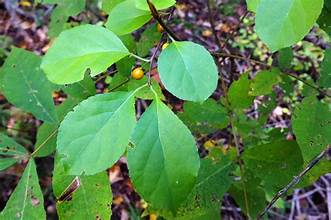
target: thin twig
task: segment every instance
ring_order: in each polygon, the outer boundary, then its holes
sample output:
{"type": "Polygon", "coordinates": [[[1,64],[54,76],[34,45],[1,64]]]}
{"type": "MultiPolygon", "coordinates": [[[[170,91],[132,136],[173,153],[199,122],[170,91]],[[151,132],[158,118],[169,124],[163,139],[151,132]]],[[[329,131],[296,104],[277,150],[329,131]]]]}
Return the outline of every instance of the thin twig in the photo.
{"type": "MultiPolygon", "coordinates": [[[[226,53],[216,52],[212,52],[212,55],[217,56],[223,57],[227,57],[237,59],[243,60],[247,62],[253,63],[269,68],[273,68],[274,66],[268,64],[261,61],[241,56],[242,55],[238,55],[226,53]]],[[[331,99],[331,95],[319,87],[316,86],[304,80],[292,73],[288,72],[280,71],[281,73],[293,78],[299,81],[317,91],[321,94],[327,97],[330,97],[331,99]]]]}
{"type": "Polygon", "coordinates": [[[154,19],[158,21],[158,22],[163,28],[170,36],[173,39],[177,41],[180,41],[180,38],[168,27],[162,19],[159,13],[153,4],[150,0],[146,0],[152,15],[154,19]]]}
{"type": "MultiPolygon", "coordinates": [[[[243,190],[246,212],[248,213],[248,217],[250,217],[249,214],[250,213],[249,209],[249,205],[247,192],[246,187],[244,180],[245,172],[244,165],[240,157],[241,156],[240,149],[240,144],[238,138],[238,136],[234,122],[235,119],[233,113],[232,114],[230,103],[228,98],[227,87],[225,82],[222,76],[220,76],[221,82],[221,86],[225,100],[225,107],[227,108],[230,121],[230,125],[237,153],[237,158],[240,169],[241,181],[243,190]]],[[[211,26],[212,30],[216,43],[221,50],[222,46],[222,45],[217,33],[213,16],[213,14],[211,2],[212,0],[207,0],[207,4],[209,21],[211,26]]]]}
{"type": "Polygon", "coordinates": [[[212,15],[214,15],[211,4],[211,1],[214,1],[212,0],[207,0],[208,16],[212,31],[216,42],[220,49],[221,49],[222,44],[221,43],[220,39],[217,34],[214,18],[214,16],[212,15]]]}
{"type": "Polygon", "coordinates": [[[277,201],[280,198],[285,194],[286,194],[288,190],[294,186],[311,170],[317,163],[321,161],[331,147],[331,145],[329,145],[329,146],[313,159],[299,175],[294,177],[292,181],[286,186],[277,193],[272,199],[266,207],[263,212],[260,213],[258,219],[261,219],[272,207],[277,201]]]}
{"type": "Polygon", "coordinates": [[[161,38],[157,45],[157,46],[150,59],[150,68],[148,73],[147,74],[149,88],[151,85],[151,73],[154,63],[157,53],[161,48],[164,41],[165,35],[166,34],[162,34],[161,38]]]}
{"type": "MultiPolygon", "coordinates": [[[[166,36],[166,32],[163,32],[159,42],[158,43],[153,54],[152,55],[150,59],[150,68],[148,73],[147,74],[149,88],[151,85],[151,73],[154,63],[154,62],[156,59],[157,52],[161,49],[162,45],[165,40],[166,36]]],[[[173,9],[169,14],[168,18],[167,19],[168,22],[171,18],[173,13],[173,9]]]]}

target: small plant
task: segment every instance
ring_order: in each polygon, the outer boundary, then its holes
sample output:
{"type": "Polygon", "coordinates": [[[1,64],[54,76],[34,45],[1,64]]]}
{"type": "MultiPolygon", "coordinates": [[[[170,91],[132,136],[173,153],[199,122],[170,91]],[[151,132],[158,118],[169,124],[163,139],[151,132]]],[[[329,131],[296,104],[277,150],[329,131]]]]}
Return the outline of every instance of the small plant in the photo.
{"type": "MultiPolygon", "coordinates": [[[[129,172],[134,188],[148,204],[147,213],[154,213],[167,219],[220,219],[220,202],[225,193],[229,193],[250,220],[263,217],[276,201],[298,182],[303,188],[331,169],[330,162],[324,157],[331,142],[331,111],[330,107],[331,67],[331,50],[327,49],[318,79],[314,81],[307,81],[291,72],[292,46],[302,40],[317,22],[329,32],[330,20],[318,18],[331,10],[329,0],[280,0],[247,0],[248,9],[255,15],[255,30],[260,39],[265,43],[272,53],[280,51],[273,65],[222,51],[223,44],[217,36],[211,12],[211,25],[219,50],[211,51],[196,43],[179,38],[166,23],[168,9],[176,4],[176,0],[133,0],[103,1],[103,9],[109,16],[104,25],[81,24],[75,27],[68,27],[66,19],[84,10],[85,0],[79,0],[72,3],[68,0],[43,0],[43,4],[57,4],[51,17],[50,36],[56,38],[44,56],[38,56],[23,49],[13,48],[1,69],[0,88],[8,101],[44,122],[38,130],[37,142],[32,153],[6,135],[0,134],[0,170],[4,170],[19,161],[28,160],[24,173],[1,214],[0,219],[46,219],[34,158],[55,154],[53,180],[53,190],[57,200],[57,211],[60,219],[110,219],[112,198],[111,188],[105,171],[112,166],[123,156],[127,158],[129,172]],[[292,114],[292,131],[295,135],[296,140],[286,140],[284,131],[263,129],[276,101],[273,88],[293,89],[290,84],[299,81],[307,90],[292,114]],[[219,68],[220,58],[237,59],[259,64],[263,69],[252,78],[248,72],[244,73],[228,87],[219,68]],[[223,129],[231,133],[230,149],[225,149],[210,140],[205,145],[210,154],[200,159],[194,134],[205,135],[223,129]],[[116,74],[110,82],[109,92],[96,95],[93,78],[106,72],[110,66],[116,67],[116,74]],[[170,93],[185,102],[183,111],[175,114],[165,101],[160,84],[170,93]],[[244,112],[253,105],[254,99],[262,96],[267,98],[258,119],[249,118],[244,112]],[[132,44],[132,33],[147,23],[153,18],[158,25],[148,25],[137,44],[132,44]],[[140,118],[136,118],[135,102],[138,98],[146,100],[149,105],[140,118]],[[69,96],[62,104],[54,106],[52,92],[63,90],[69,96]],[[219,83],[222,89],[220,99],[211,98],[219,83]],[[160,82],[151,77],[154,70],[158,72],[160,82]],[[306,174],[310,169],[314,170],[308,178],[306,174]]],[[[210,10],[212,1],[207,2],[210,10]]]]}

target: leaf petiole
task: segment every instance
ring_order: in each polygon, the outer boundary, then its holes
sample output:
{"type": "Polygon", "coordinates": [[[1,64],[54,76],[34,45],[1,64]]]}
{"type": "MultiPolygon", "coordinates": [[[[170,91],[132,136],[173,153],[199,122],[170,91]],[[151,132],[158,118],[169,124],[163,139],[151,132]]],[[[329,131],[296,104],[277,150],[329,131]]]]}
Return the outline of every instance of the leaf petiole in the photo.
{"type": "Polygon", "coordinates": [[[144,62],[150,63],[149,62],[151,61],[148,59],[146,59],[139,56],[135,54],[131,53],[130,54],[131,57],[135,57],[135,58],[144,62]]]}

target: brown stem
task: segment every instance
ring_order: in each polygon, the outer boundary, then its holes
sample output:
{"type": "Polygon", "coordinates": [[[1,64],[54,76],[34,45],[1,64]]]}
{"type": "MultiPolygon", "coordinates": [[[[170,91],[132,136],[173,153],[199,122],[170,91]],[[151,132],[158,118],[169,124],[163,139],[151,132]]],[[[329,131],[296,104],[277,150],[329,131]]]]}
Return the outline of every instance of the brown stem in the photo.
{"type": "MultiPolygon", "coordinates": [[[[225,82],[222,76],[220,76],[221,82],[221,87],[223,91],[223,95],[225,99],[225,106],[228,111],[230,122],[231,131],[236,148],[237,154],[237,158],[240,170],[241,180],[243,190],[245,206],[249,218],[249,207],[247,191],[245,183],[243,179],[245,175],[245,170],[243,162],[240,157],[241,157],[240,150],[240,143],[238,139],[238,135],[234,123],[235,118],[231,109],[230,103],[228,97],[227,87],[225,82]]],[[[207,0],[207,4],[209,21],[211,26],[215,41],[218,45],[219,49],[221,49],[222,45],[217,33],[215,26],[215,24],[211,2],[214,0],[207,0]]]]}
{"type": "Polygon", "coordinates": [[[180,38],[168,27],[162,19],[159,13],[153,4],[150,0],[146,0],[152,15],[154,19],[158,21],[158,22],[163,28],[171,37],[172,38],[177,41],[180,41],[180,38]]]}
{"type": "Polygon", "coordinates": [[[269,203],[264,210],[264,211],[259,214],[258,219],[261,219],[272,207],[277,201],[278,199],[284,195],[287,191],[298,183],[308,172],[326,156],[330,148],[331,150],[331,145],[330,145],[312,160],[311,161],[299,175],[294,177],[292,181],[289,184],[279,191],[278,192],[272,199],[269,203]]]}
{"type": "MultiPolygon", "coordinates": [[[[247,62],[253,63],[269,68],[273,68],[274,66],[268,64],[261,61],[256,60],[238,55],[233,54],[216,52],[212,52],[212,55],[220,57],[229,57],[231,58],[243,60],[247,62]]],[[[281,71],[281,73],[291,77],[303,83],[308,86],[317,91],[321,94],[327,97],[330,97],[331,99],[331,95],[319,87],[312,84],[300,78],[296,75],[292,73],[288,72],[285,72],[281,71]]]]}
{"type": "Polygon", "coordinates": [[[163,34],[155,49],[155,50],[150,59],[150,68],[148,74],[147,72],[148,83],[149,88],[151,85],[151,73],[154,63],[157,53],[161,48],[164,41],[165,34],[163,34]]]}
{"type": "Polygon", "coordinates": [[[216,42],[220,49],[222,46],[220,39],[217,34],[214,18],[213,14],[214,14],[212,9],[211,2],[212,1],[214,0],[207,0],[208,16],[212,31],[216,42]]]}

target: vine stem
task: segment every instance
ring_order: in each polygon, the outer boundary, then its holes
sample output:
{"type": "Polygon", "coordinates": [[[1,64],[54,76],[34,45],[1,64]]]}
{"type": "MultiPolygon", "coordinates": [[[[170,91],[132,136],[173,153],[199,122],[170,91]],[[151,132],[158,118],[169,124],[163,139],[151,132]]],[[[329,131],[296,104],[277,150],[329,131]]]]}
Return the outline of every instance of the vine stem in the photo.
{"type": "Polygon", "coordinates": [[[217,44],[220,48],[221,50],[222,45],[221,41],[217,34],[214,18],[214,14],[212,9],[211,2],[214,0],[207,0],[208,17],[214,37],[217,44]]]}
{"type": "MultiPolygon", "coordinates": [[[[238,55],[226,53],[216,52],[212,52],[212,55],[217,56],[223,57],[227,57],[237,59],[243,60],[247,62],[253,63],[269,68],[273,68],[274,66],[257,60],[245,57],[238,55]]],[[[313,89],[317,91],[321,94],[327,97],[331,98],[331,95],[319,87],[312,84],[300,78],[296,75],[292,73],[289,72],[279,71],[283,74],[295,79],[295,80],[299,81],[313,89]]]]}
{"type": "Polygon", "coordinates": [[[174,41],[180,41],[180,39],[165,23],[162,19],[158,11],[150,0],[146,0],[152,15],[154,19],[158,21],[158,22],[169,35],[173,42],[174,41]]]}
{"type": "MultiPolygon", "coordinates": [[[[244,201],[246,210],[249,218],[250,218],[249,213],[250,213],[249,209],[249,205],[247,191],[246,186],[244,181],[245,171],[244,165],[240,157],[241,157],[240,148],[240,141],[238,140],[238,136],[234,122],[235,118],[231,109],[230,103],[228,98],[227,87],[222,75],[220,77],[221,82],[221,86],[225,100],[225,106],[228,111],[228,115],[230,120],[231,132],[233,136],[234,141],[237,153],[237,160],[239,165],[241,178],[241,182],[243,190],[244,201]]],[[[211,2],[215,3],[214,0],[207,0],[207,4],[208,14],[209,20],[216,44],[218,44],[219,49],[222,49],[222,45],[217,33],[215,26],[215,24],[212,7],[211,2]]]]}
{"type": "Polygon", "coordinates": [[[297,184],[305,175],[306,174],[317,164],[325,157],[331,148],[331,145],[327,145],[329,146],[313,159],[311,161],[305,168],[304,170],[299,173],[299,175],[294,177],[291,182],[278,192],[272,199],[268,204],[264,210],[258,215],[258,219],[261,219],[272,207],[277,201],[280,198],[291,188],[297,184]]]}
{"type": "Polygon", "coordinates": [[[151,73],[157,53],[161,48],[163,43],[165,34],[162,34],[161,38],[156,47],[155,50],[150,59],[150,68],[147,74],[148,82],[148,86],[151,87],[151,73]]]}

